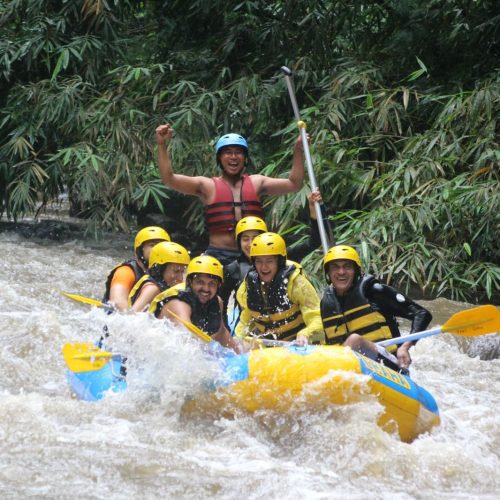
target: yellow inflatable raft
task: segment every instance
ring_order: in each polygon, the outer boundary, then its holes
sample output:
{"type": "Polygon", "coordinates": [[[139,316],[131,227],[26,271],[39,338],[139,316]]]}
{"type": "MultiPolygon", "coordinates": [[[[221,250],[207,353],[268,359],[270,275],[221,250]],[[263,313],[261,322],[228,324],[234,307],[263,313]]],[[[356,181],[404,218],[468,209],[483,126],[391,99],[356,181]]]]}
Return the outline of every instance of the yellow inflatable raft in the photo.
{"type": "Polygon", "coordinates": [[[409,442],[441,423],[436,402],[430,393],[413,382],[409,377],[402,375],[347,348],[339,346],[289,346],[255,350],[243,355],[226,356],[220,360],[223,374],[212,386],[213,391],[205,393],[189,403],[192,409],[215,405],[226,410],[233,405],[249,412],[265,409],[285,412],[299,405],[316,411],[330,404],[343,405],[360,401],[374,395],[385,408],[377,423],[388,432],[398,432],[401,440],[409,442]]]}

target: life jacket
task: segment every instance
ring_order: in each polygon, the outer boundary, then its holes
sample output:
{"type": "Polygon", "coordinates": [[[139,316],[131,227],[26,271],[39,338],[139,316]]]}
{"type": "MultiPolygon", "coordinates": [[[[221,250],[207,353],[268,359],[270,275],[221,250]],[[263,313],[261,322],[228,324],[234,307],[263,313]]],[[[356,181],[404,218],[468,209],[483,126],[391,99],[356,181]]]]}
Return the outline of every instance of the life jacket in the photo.
{"type": "Polygon", "coordinates": [[[224,267],[224,280],[229,279],[234,282],[236,282],[239,286],[249,270],[253,267],[251,263],[250,264],[246,258],[241,258],[234,261],[224,267]]]}
{"type": "Polygon", "coordinates": [[[159,281],[154,278],[148,274],[145,274],[138,280],[130,292],[128,298],[128,306],[131,307],[135,302],[140,294],[140,293],[144,286],[148,283],[152,283],[156,285],[160,289],[160,293],[169,287],[167,285],[163,280],[159,281]]]}
{"type": "Polygon", "coordinates": [[[105,303],[109,301],[110,297],[110,293],[111,283],[114,275],[117,269],[123,266],[128,266],[133,270],[135,277],[135,284],[145,274],[144,270],[141,268],[135,259],[130,259],[114,267],[109,274],[106,281],[105,288],[105,293],[102,300],[105,303]]]}
{"type": "Polygon", "coordinates": [[[191,322],[210,336],[218,332],[221,325],[221,311],[217,295],[205,305],[201,304],[196,297],[189,286],[187,288],[185,283],[181,283],[172,287],[157,295],[150,304],[149,312],[153,314],[158,318],[163,306],[173,299],[177,299],[187,303],[191,306],[191,322]]]}
{"type": "Polygon", "coordinates": [[[263,338],[283,340],[293,340],[299,331],[306,327],[299,305],[291,302],[289,297],[295,278],[302,273],[302,265],[288,260],[287,265],[279,270],[269,287],[264,297],[259,276],[255,269],[248,272],[245,279],[247,294],[247,305],[251,315],[250,329],[263,338]]]}
{"type": "Polygon", "coordinates": [[[229,184],[221,177],[212,177],[215,187],[215,196],[213,202],[205,207],[205,219],[209,234],[233,231],[237,222],[235,212],[235,207],[241,207],[241,218],[248,216],[257,216],[262,218],[264,215],[262,205],[248,174],[243,174],[242,179],[240,195],[240,201],[235,201],[229,184]]]}
{"type": "MultiPolygon", "coordinates": [[[[332,287],[326,288],[320,304],[321,316],[327,344],[342,344],[352,332],[362,336],[367,340],[374,342],[401,336],[396,321],[392,315],[385,314],[374,302],[370,302],[366,296],[366,291],[378,282],[372,275],[365,275],[358,280],[341,303],[332,287]]],[[[387,346],[388,351],[392,352],[396,351],[398,346],[387,346]]]]}
{"type": "Polygon", "coordinates": [[[230,300],[231,294],[238,289],[239,286],[242,282],[247,273],[252,267],[250,263],[244,257],[237,260],[233,260],[230,264],[224,266],[224,278],[218,292],[219,297],[222,299],[226,309],[230,300]]]}

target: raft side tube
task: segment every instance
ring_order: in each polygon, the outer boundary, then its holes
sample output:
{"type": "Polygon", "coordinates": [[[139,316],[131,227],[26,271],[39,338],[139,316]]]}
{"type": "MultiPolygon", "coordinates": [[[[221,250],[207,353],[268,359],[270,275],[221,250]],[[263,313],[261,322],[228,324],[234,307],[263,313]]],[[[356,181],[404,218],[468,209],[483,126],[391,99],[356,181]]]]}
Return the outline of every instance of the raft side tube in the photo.
{"type": "Polygon", "coordinates": [[[419,402],[424,408],[433,413],[439,415],[438,406],[433,396],[426,390],[418,385],[409,377],[401,374],[385,366],[358,353],[354,352],[360,362],[362,373],[370,375],[374,380],[407,397],[419,402]]]}
{"type": "Polygon", "coordinates": [[[116,393],[123,391],[128,387],[124,376],[120,375],[120,371],[122,366],[121,358],[113,358],[100,369],[98,370],[78,373],[67,370],[67,380],[71,389],[80,400],[89,401],[97,401],[103,398],[106,392],[110,390],[116,393]]]}

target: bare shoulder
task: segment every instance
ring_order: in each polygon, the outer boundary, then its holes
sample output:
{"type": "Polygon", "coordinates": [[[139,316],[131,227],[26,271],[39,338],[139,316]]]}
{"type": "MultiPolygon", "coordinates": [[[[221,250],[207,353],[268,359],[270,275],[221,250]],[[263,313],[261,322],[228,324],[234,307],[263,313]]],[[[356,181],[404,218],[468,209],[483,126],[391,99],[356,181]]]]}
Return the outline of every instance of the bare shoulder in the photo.
{"type": "Polygon", "coordinates": [[[200,198],[204,204],[208,204],[212,200],[215,195],[215,186],[214,181],[212,177],[198,176],[193,178],[198,182],[197,194],[200,198]]]}
{"type": "Polygon", "coordinates": [[[160,318],[168,318],[173,320],[172,316],[168,314],[170,311],[187,321],[190,321],[191,313],[191,307],[187,303],[176,298],[175,298],[168,301],[163,307],[160,314],[160,318]]]}
{"type": "Polygon", "coordinates": [[[252,182],[258,195],[267,195],[271,196],[282,195],[297,191],[294,184],[289,179],[279,178],[275,178],[259,174],[251,175],[252,182]]]}
{"type": "Polygon", "coordinates": [[[267,177],[261,174],[251,174],[249,177],[255,190],[259,195],[264,189],[265,179],[266,181],[267,177]]]}

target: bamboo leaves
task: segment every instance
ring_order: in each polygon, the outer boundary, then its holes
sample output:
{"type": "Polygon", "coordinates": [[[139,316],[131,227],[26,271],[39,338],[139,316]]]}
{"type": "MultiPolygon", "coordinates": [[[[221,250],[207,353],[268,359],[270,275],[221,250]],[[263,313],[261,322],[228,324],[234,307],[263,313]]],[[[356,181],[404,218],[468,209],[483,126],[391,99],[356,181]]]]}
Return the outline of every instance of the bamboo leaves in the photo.
{"type": "MultiPolygon", "coordinates": [[[[372,271],[405,287],[418,287],[426,294],[446,294],[460,299],[498,294],[500,256],[497,235],[500,228],[498,117],[500,113],[500,90],[494,2],[470,2],[464,26],[462,1],[353,3],[347,10],[342,0],[306,3],[203,0],[166,2],[161,10],[152,2],[22,2],[11,0],[1,6],[0,69],[3,103],[0,120],[0,210],[18,218],[67,190],[75,211],[86,217],[92,229],[129,229],[138,210],[166,211],[164,204],[180,200],[160,183],[156,167],[153,134],[156,126],[167,119],[177,130],[170,146],[176,171],[190,175],[216,175],[213,143],[222,132],[237,131],[248,137],[254,171],[282,178],[288,174],[296,132],[283,83],[276,75],[278,65],[285,64],[294,70],[298,101],[312,139],[311,149],[322,194],[336,225],[336,240],[358,245],[372,271]]],[[[291,196],[265,201],[272,229],[304,231],[302,212],[308,188],[291,196]]],[[[184,224],[203,233],[202,209],[197,199],[185,203],[184,224]]],[[[313,256],[305,263],[312,274],[321,269],[313,256]]]]}

